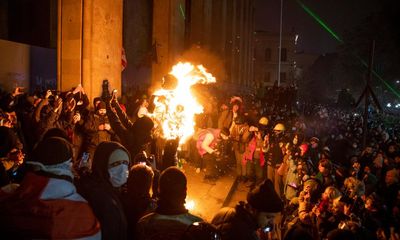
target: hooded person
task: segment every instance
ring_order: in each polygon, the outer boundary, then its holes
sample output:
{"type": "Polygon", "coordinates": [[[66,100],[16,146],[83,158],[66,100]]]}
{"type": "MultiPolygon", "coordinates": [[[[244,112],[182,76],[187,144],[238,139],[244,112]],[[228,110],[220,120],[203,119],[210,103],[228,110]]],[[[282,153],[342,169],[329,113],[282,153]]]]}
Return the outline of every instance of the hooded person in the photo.
{"type": "Polygon", "coordinates": [[[99,221],[102,227],[102,233],[103,239],[127,239],[127,223],[120,197],[120,189],[127,181],[129,172],[130,156],[128,151],[120,143],[109,141],[111,142],[103,142],[98,145],[94,154],[92,168],[92,172],[88,175],[83,177],[77,181],[77,187],[79,192],[87,199],[99,221]]]}
{"type": "Polygon", "coordinates": [[[241,201],[233,208],[223,208],[216,214],[212,220],[212,224],[214,224],[220,232],[222,239],[230,240],[237,239],[243,239],[254,240],[258,239],[257,231],[265,232],[264,233],[273,231],[273,224],[275,216],[283,210],[283,205],[282,201],[274,189],[273,183],[268,179],[267,179],[247,194],[247,203],[241,201]]]}
{"type": "Polygon", "coordinates": [[[158,205],[154,213],[151,213],[141,218],[137,225],[135,239],[143,240],[144,239],[181,239],[188,226],[195,222],[199,222],[203,221],[200,217],[190,214],[184,206],[187,192],[187,180],[185,175],[178,167],[169,167],[162,172],[159,179],[159,199],[157,203],[158,205]]]}
{"type": "Polygon", "coordinates": [[[72,148],[69,142],[64,139],[57,137],[49,137],[38,143],[34,150],[30,161],[26,162],[29,166],[29,170],[18,188],[12,193],[0,195],[0,226],[3,237],[13,239],[75,239],[80,238],[101,239],[100,225],[88,203],[77,191],[72,181],[74,177],[72,173],[72,148]]]}

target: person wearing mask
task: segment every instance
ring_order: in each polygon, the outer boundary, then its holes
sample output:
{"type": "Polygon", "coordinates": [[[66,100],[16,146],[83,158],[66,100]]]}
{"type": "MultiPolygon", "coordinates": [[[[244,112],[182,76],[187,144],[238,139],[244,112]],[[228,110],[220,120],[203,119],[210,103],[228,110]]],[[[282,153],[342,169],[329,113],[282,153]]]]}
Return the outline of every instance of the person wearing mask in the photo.
{"type": "Polygon", "coordinates": [[[120,196],[121,188],[127,181],[129,172],[130,156],[126,148],[116,142],[109,141],[100,143],[97,147],[94,154],[92,168],[92,173],[82,177],[77,183],[78,192],[87,199],[102,227],[102,235],[103,239],[127,239],[127,222],[120,196]]]}

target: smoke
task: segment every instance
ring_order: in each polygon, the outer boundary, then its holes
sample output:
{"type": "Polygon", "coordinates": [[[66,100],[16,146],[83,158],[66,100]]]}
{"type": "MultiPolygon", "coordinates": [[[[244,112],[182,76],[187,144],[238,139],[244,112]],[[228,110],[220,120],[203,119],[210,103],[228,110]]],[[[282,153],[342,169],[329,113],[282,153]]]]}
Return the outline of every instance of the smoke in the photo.
{"type": "Polygon", "coordinates": [[[181,61],[182,62],[190,62],[195,65],[203,65],[209,73],[210,73],[216,78],[217,82],[225,82],[226,75],[224,63],[221,59],[211,52],[205,49],[198,45],[194,45],[183,53],[182,56],[177,59],[177,62],[181,61]]]}
{"type": "Polygon", "coordinates": [[[207,106],[211,99],[213,99],[216,93],[214,92],[219,84],[226,81],[226,72],[224,62],[215,54],[199,45],[192,45],[189,49],[184,52],[181,57],[177,59],[177,62],[190,62],[194,65],[203,65],[207,72],[211,73],[216,79],[216,83],[209,84],[207,85],[197,84],[192,87],[192,94],[194,94],[200,103],[207,109],[210,106],[207,106]]]}

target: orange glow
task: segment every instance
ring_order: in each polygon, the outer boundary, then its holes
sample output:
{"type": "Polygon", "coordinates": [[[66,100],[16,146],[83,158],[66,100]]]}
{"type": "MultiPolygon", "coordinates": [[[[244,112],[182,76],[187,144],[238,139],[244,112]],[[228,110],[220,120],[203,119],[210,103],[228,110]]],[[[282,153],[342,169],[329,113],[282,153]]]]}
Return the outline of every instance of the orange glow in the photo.
{"type": "Polygon", "coordinates": [[[185,208],[190,211],[193,211],[195,208],[195,201],[193,200],[186,199],[185,208]]]}
{"type": "Polygon", "coordinates": [[[180,63],[174,65],[170,74],[177,78],[177,87],[171,90],[161,89],[155,91],[154,95],[156,96],[154,100],[155,108],[153,114],[153,118],[162,126],[163,136],[167,140],[179,138],[179,143],[183,144],[193,135],[195,126],[194,117],[195,114],[199,114],[203,112],[203,106],[200,105],[190,91],[191,86],[198,83],[202,84],[215,83],[216,79],[201,65],[194,66],[190,63],[180,63]]]}

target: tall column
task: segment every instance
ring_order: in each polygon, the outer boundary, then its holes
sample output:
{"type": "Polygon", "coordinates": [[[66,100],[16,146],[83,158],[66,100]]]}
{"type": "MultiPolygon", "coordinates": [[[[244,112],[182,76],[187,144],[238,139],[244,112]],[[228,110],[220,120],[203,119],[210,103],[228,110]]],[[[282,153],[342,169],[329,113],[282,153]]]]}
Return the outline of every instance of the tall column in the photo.
{"type": "Polygon", "coordinates": [[[124,93],[130,94],[135,86],[144,87],[151,83],[151,70],[152,60],[151,56],[152,48],[153,0],[123,0],[124,18],[123,23],[123,47],[124,47],[128,64],[127,68],[123,71],[122,78],[122,86],[124,93]]]}
{"type": "Polygon", "coordinates": [[[58,33],[58,88],[63,91],[68,90],[80,83],[82,84],[90,99],[101,95],[102,88],[101,86],[102,80],[107,79],[109,80],[111,88],[121,91],[121,57],[123,13],[122,0],[59,0],[58,3],[58,33]]]}
{"type": "Polygon", "coordinates": [[[185,37],[185,17],[184,13],[185,5],[185,0],[154,0],[153,5],[153,44],[156,44],[157,62],[153,62],[152,69],[152,85],[158,85],[161,81],[162,77],[169,72],[172,65],[176,64],[176,60],[182,53],[184,49],[185,37]]]}

